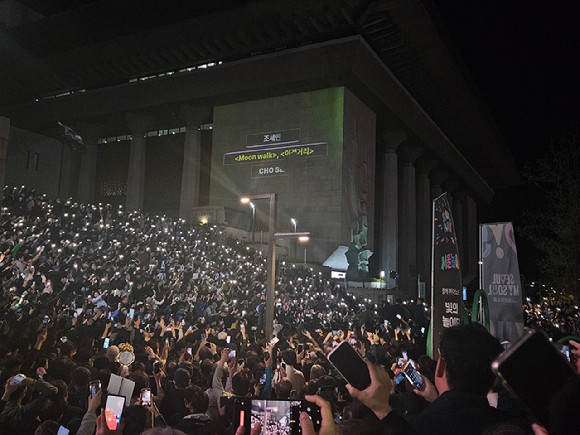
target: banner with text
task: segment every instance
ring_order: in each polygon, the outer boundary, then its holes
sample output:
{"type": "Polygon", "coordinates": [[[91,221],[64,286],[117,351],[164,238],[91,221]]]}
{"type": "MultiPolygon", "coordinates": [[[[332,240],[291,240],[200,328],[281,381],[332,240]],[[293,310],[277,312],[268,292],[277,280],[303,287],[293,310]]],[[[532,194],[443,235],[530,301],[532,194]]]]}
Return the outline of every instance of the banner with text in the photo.
{"type": "Polygon", "coordinates": [[[480,225],[481,269],[482,288],[485,292],[488,300],[490,320],[490,332],[501,341],[507,340],[512,342],[521,336],[524,326],[521,284],[514,233],[512,222],[507,223],[485,224],[480,225]]]}
{"type": "Polygon", "coordinates": [[[439,358],[438,351],[440,335],[445,328],[460,325],[463,314],[462,285],[457,241],[452,214],[447,195],[443,194],[433,201],[432,253],[431,325],[430,340],[428,351],[433,359],[439,358]]]}

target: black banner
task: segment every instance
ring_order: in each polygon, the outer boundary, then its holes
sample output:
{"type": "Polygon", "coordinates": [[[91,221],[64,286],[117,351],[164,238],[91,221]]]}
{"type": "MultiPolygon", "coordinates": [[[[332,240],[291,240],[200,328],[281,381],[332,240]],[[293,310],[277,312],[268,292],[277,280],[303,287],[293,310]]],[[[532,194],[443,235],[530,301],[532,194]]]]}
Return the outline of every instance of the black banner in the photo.
{"type": "Polygon", "coordinates": [[[433,201],[432,262],[432,298],[431,303],[432,307],[430,333],[431,341],[427,349],[429,354],[432,358],[437,359],[440,333],[446,328],[460,325],[463,313],[462,284],[456,234],[450,205],[445,193],[433,201]]]}

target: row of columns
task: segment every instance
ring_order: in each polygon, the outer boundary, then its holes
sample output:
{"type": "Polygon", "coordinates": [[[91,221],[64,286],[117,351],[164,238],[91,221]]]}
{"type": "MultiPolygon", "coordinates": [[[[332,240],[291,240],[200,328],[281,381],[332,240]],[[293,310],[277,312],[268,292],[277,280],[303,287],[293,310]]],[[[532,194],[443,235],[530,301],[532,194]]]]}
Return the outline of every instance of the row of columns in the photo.
{"type": "MultiPolygon", "coordinates": [[[[179,114],[180,118],[185,121],[187,127],[184,142],[184,155],[180,204],[180,218],[190,218],[194,207],[199,206],[200,190],[201,154],[201,134],[200,127],[202,123],[211,113],[211,109],[207,107],[194,107],[186,105],[181,105],[179,114]]],[[[126,114],[125,121],[132,133],[131,138],[129,164],[127,179],[126,206],[126,211],[137,211],[143,209],[145,184],[146,142],[147,133],[155,128],[155,117],[126,114]]],[[[75,195],[79,202],[91,202],[95,199],[97,150],[96,140],[104,135],[104,130],[99,126],[80,123],[74,126],[76,131],[83,138],[85,145],[85,151],[80,158],[80,168],[78,186],[76,193],[65,188],[61,196],[66,197],[75,195]]],[[[66,168],[69,158],[70,150],[64,149],[63,163],[66,168]]]]}
{"type": "Polygon", "coordinates": [[[461,182],[450,177],[449,172],[438,166],[438,162],[434,159],[423,156],[423,149],[408,139],[404,131],[386,131],[381,135],[385,147],[383,177],[383,203],[382,212],[380,269],[385,271],[388,289],[398,288],[400,295],[417,296],[418,281],[424,282],[427,299],[429,298],[431,284],[432,200],[447,191],[452,210],[462,265],[462,274],[468,281],[476,277],[477,271],[478,246],[477,235],[476,203],[462,186],[461,182]],[[392,279],[389,275],[391,271],[397,272],[397,277],[392,279]]]}

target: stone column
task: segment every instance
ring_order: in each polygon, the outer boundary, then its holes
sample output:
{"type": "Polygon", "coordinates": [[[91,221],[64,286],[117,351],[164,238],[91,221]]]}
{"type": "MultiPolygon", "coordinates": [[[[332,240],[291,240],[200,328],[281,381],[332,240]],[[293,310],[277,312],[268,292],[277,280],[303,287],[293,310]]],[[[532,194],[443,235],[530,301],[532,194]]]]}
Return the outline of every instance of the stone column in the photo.
{"type": "Polygon", "coordinates": [[[126,122],[132,132],[132,137],[130,149],[130,157],[127,181],[126,208],[127,212],[142,210],[143,206],[145,170],[145,150],[146,140],[145,136],[148,130],[153,129],[154,118],[150,116],[139,116],[128,113],[126,116],[126,122]]]}
{"type": "Polygon", "coordinates": [[[397,280],[389,278],[389,271],[398,271],[398,159],[396,151],[398,146],[408,138],[404,131],[385,131],[382,135],[386,150],[384,157],[383,178],[383,193],[382,214],[381,237],[381,255],[380,270],[384,271],[388,289],[394,288],[397,284],[397,280]]]}
{"type": "Polygon", "coordinates": [[[425,282],[425,298],[430,301],[431,277],[432,212],[431,188],[429,177],[429,173],[435,168],[437,164],[436,160],[424,158],[419,158],[415,165],[417,173],[416,185],[417,229],[417,272],[420,276],[420,281],[425,282]]]}
{"type": "Polygon", "coordinates": [[[0,203],[3,198],[3,191],[5,183],[6,168],[6,164],[8,149],[9,140],[10,124],[10,119],[0,116],[0,203]]]}
{"type": "Polygon", "coordinates": [[[192,107],[188,105],[182,104],[179,113],[180,118],[186,122],[187,127],[185,136],[184,153],[179,217],[189,221],[192,217],[194,207],[199,206],[200,188],[201,158],[201,132],[199,128],[203,121],[211,115],[211,109],[207,107],[192,107]]]}
{"type": "Polygon", "coordinates": [[[103,135],[103,130],[102,126],[80,123],[75,126],[75,130],[82,138],[85,145],[85,150],[81,157],[79,179],[77,193],[77,201],[83,203],[93,203],[95,198],[96,169],[97,157],[97,147],[96,143],[99,137],[103,135]]]}
{"type": "Polygon", "coordinates": [[[435,199],[440,196],[444,192],[441,186],[444,180],[446,180],[449,176],[448,172],[440,168],[437,168],[430,172],[431,186],[431,200],[435,199]]]}
{"type": "Polygon", "coordinates": [[[402,185],[400,191],[401,219],[399,231],[400,236],[399,241],[399,288],[404,295],[408,295],[415,299],[417,293],[417,285],[416,281],[417,269],[416,228],[417,224],[416,215],[416,193],[415,176],[416,178],[414,163],[418,157],[423,153],[422,149],[416,145],[405,143],[399,153],[402,159],[403,166],[402,170],[401,179],[402,185]]]}

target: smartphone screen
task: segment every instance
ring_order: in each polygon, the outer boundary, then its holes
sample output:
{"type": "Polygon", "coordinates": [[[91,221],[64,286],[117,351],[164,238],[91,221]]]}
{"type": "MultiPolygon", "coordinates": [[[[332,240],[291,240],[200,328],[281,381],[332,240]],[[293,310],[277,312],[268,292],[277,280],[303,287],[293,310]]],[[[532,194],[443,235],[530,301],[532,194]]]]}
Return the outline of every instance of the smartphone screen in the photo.
{"type": "Polygon", "coordinates": [[[231,336],[228,335],[226,339],[226,342],[229,344],[231,341],[231,336]]]}
{"type": "Polygon", "coordinates": [[[259,379],[259,384],[261,385],[265,385],[266,381],[266,372],[262,372],[259,379]]]}
{"type": "Polygon", "coordinates": [[[101,388],[101,384],[100,381],[93,381],[95,382],[91,382],[90,386],[91,396],[93,399],[95,396],[101,388]]]}
{"type": "Polygon", "coordinates": [[[551,426],[557,413],[565,412],[565,409],[580,409],[580,404],[562,397],[564,390],[568,390],[579,382],[572,367],[550,341],[544,332],[540,330],[527,330],[522,337],[499,356],[492,366],[494,370],[511,391],[525,403],[531,412],[550,433],[554,433],[551,426]]]}
{"type": "Polygon", "coordinates": [[[188,354],[192,355],[192,348],[190,347],[188,348],[187,349],[187,353],[190,353],[188,354]]]}
{"type": "Polygon", "coordinates": [[[347,382],[359,390],[364,390],[371,384],[370,376],[367,365],[357,352],[353,348],[348,342],[343,342],[328,354],[328,359],[331,363],[347,382]]]}
{"type": "Polygon", "coordinates": [[[201,339],[203,342],[206,338],[206,335],[207,334],[203,333],[201,335],[201,339]]]}
{"type": "Polygon", "coordinates": [[[235,358],[236,356],[236,352],[237,351],[233,350],[229,352],[228,357],[231,358],[235,358]]]}
{"type": "Polygon", "coordinates": [[[10,383],[11,385],[15,385],[21,383],[26,377],[24,374],[18,373],[10,383]]]}
{"type": "Polygon", "coordinates": [[[106,337],[108,338],[105,338],[103,344],[103,348],[106,349],[109,347],[110,342],[110,338],[106,337]]]}
{"type": "Polygon", "coordinates": [[[298,353],[301,353],[304,349],[303,344],[298,344],[297,349],[298,353]]]}
{"type": "Polygon", "coordinates": [[[415,368],[412,361],[410,359],[405,366],[403,372],[405,376],[409,381],[414,388],[421,391],[426,387],[425,382],[422,377],[419,373],[415,368]]]}
{"type": "Polygon", "coordinates": [[[397,385],[398,385],[405,380],[405,377],[403,373],[400,373],[395,377],[395,381],[397,385]]]}
{"type": "Polygon", "coordinates": [[[151,406],[151,390],[148,388],[146,388],[141,390],[141,402],[143,406],[151,406]]]}
{"type": "Polygon", "coordinates": [[[123,411],[125,403],[125,397],[123,396],[108,395],[107,398],[105,410],[105,415],[107,426],[109,430],[116,430],[120,424],[123,411]]]}
{"type": "Polygon", "coordinates": [[[129,311],[128,317],[132,320],[134,317],[135,311],[132,307],[129,311]]]}
{"type": "Polygon", "coordinates": [[[300,413],[303,411],[307,412],[313,420],[315,431],[319,431],[321,421],[320,410],[317,406],[309,402],[297,400],[272,400],[240,398],[234,402],[234,427],[244,426],[244,434],[249,435],[251,429],[256,423],[260,423],[262,427],[261,435],[291,435],[298,432],[300,428],[299,423],[300,413]]]}
{"type": "Polygon", "coordinates": [[[61,425],[58,430],[57,435],[68,435],[70,430],[61,425]]]}

